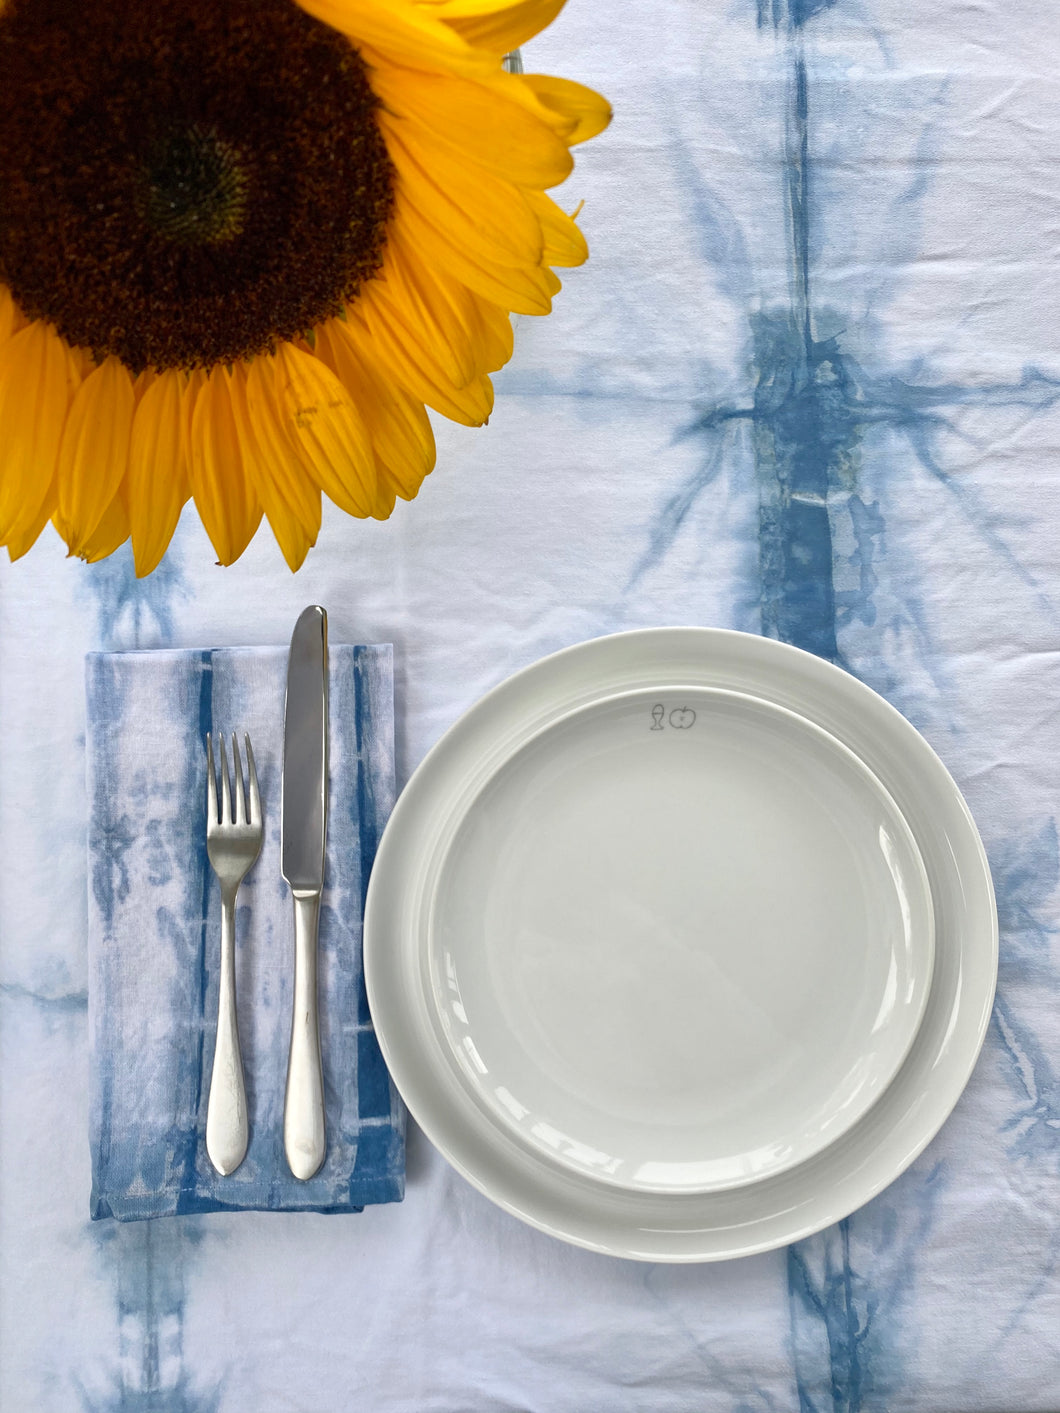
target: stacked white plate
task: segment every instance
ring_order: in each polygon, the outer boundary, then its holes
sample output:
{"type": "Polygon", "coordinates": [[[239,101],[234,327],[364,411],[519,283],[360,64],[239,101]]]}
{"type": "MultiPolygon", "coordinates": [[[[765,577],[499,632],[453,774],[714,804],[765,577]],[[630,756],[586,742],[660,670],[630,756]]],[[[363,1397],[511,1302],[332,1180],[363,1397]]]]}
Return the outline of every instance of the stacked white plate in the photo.
{"type": "Polygon", "coordinates": [[[487,694],[442,738],[409,781],[386,828],[371,878],[365,920],[365,968],[371,1012],[388,1066],[414,1118],[453,1165],[502,1208],[564,1240],[625,1257],[678,1262],[729,1258],[784,1245],[844,1217],[897,1177],[938,1131],[966,1084],[986,1032],[997,973],[997,924],[989,870],[976,828],[956,786],[923,737],[878,695],[835,666],[777,641],[721,630],[670,627],[595,639],[540,661],[487,694]]]}

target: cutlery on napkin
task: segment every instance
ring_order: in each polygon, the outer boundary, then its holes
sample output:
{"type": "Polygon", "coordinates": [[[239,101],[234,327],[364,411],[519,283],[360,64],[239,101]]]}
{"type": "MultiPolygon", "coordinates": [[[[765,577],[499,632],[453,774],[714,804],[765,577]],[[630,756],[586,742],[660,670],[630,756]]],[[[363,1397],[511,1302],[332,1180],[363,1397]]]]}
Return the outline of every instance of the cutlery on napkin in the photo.
{"type": "Polygon", "coordinates": [[[382,1061],[367,1008],[361,963],[361,918],[369,868],[394,797],[392,649],[333,645],[329,657],[329,789],[333,825],[328,842],[318,944],[321,1037],[328,1145],[323,1165],[307,1182],[292,1177],[283,1150],[283,1107],[293,999],[289,892],[280,874],[280,814],[267,803],[279,799],[287,648],[93,654],[86,659],[89,820],[89,1007],[91,1083],[92,1216],[124,1220],[225,1209],[354,1211],[366,1204],[400,1200],[404,1189],[404,1113],[382,1061]],[[202,805],[205,794],[205,736],[234,722],[251,735],[267,817],[261,857],[242,885],[238,903],[236,962],[249,1126],[248,1154],[227,1178],[214,1171],[204,1144],[210,1068],[218,1006],[220,909],[218,887],[207,860],[202,805]]]}

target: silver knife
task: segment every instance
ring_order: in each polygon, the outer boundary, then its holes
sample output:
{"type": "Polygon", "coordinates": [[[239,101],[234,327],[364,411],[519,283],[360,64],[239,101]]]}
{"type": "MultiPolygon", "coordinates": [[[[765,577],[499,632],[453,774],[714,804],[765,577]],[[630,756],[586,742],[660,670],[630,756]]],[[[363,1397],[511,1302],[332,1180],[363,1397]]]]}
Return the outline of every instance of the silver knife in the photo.
{"type": "Polygon", "coordinates": [[[312,605],[300,615],[292,635],[287,676],[282,784],[282,871],[293,896],[295,955],[293,1014],[284,1111],[284,1149],[291,1172],[301,1180],[312,1178],[323,1162],[326,1145],[324,1096],[317,1003],[317,933],[324,872],[328,782],[328,680],[327,617],[324,608],[312,605]]]}

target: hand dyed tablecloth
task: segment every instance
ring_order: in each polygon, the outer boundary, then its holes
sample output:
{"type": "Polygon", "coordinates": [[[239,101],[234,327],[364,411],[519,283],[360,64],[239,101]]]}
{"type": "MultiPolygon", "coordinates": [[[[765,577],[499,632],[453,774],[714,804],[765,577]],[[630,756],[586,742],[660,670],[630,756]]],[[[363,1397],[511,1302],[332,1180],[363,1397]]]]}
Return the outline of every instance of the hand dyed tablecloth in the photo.
{"type": "Polygon", "coordinates": [[[551,320],[517,320],[516,348],[487,431],[440,427],[439,471],[383,526],[332,517],[296,579],[263,533],[235,568],[222,572],[189,516],[160,570],[138,584],[126,554],[92,568],[66,561],[53,535],[0,577],[0,1262],[0,1406],[44,1412],[146,1410],[392,1413],[820,1413],[1055,1410],[1060,1403],[1060,957],[1057,952],[1060,653],[1060,180],[1060,28],[1042,0],[913,6],[890,0],[651,0],[619,6],[577,0],[523,55],[528,68],[574,75],[609,94],[618,116],[558,195],[570,209],[582,198],[592,261],[568,276],[551,320]],[[586,636],[638,625],[686,622],[764,631],[834,659],[885,695],[927,735],[967,794],[992,859],[1003,929],[998,1003],[980,1064],[952,1119],[902,1179],[846,1222],[787,1250],[720,1266],[665,1268],[618,1261],[568,1248],[502,1214],[453,1173],[413,1128],[405,1203],[349,1216],[210,1214],[123,1225],[89,1222],[83,655],[92,649],[286,642],[298,610],[315,600],[328,606],[335,640],[395,642],[398,785],[457,713],[511,670],[586,636]]]}

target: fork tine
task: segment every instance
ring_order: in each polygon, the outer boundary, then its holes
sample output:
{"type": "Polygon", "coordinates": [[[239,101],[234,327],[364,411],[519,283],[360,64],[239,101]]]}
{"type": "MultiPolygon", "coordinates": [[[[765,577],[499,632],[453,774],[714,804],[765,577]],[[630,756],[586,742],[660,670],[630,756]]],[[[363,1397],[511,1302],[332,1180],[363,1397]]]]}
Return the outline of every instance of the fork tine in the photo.
{"type": "Polygon", "coordinates": [[[259,788],[253,752],[249,734],[244,736],[247,761],[247,769],[249,784],[249,822],[257,827],[261,821],[261,806],[259,788]]]}
{"type": "Polygon", "coordinates": [[[216,825],[218,821],[218,810],[215,765],[211,736],[208,732],[206,739],[208,766],[207,791],[207,802],[208,824],[216,825]]]}
{"type": "Polygon", "coordinates": [[[243,824],[247,823],[243,773],[236,733],[232,733],[232,749],[234,769],[234,798],[235,824],[243,824]]]}
{"type": "Polygon", "coordinates": [[[221,824],[227,824],[232,822],[231,804],[231,791],[225,742],[223,733],[218,733],[218,740],[221,778],[221,824]]]}

